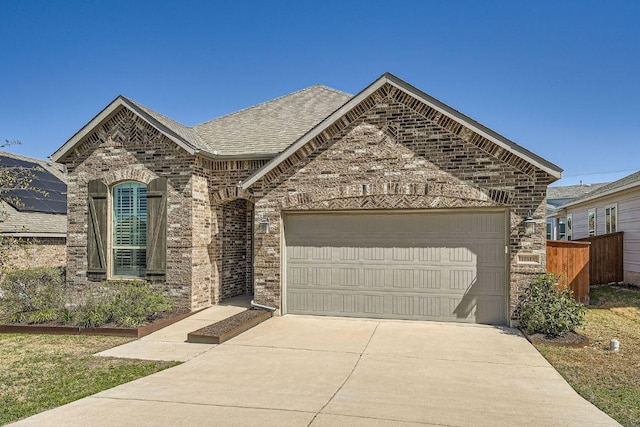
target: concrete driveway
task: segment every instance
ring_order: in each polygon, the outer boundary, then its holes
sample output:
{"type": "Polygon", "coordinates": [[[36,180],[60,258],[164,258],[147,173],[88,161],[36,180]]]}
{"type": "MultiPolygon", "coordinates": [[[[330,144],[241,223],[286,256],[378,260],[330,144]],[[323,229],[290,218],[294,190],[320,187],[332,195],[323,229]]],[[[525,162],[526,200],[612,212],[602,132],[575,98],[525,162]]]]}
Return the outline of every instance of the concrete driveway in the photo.
{"type": "Polygon", "coordinates": [[[523,337],[510,329],[484,326],[423,322],[285,316],[273,318],[232,340],[211,349],[179,366],[26,419],[15,425],[82,425],[189,426],[202,425],[319,426],[378,426],[445,425],[450,426],[543,425],[576,426],[617,425],[613,420],[576,394],[560,376],[523,337]]]}

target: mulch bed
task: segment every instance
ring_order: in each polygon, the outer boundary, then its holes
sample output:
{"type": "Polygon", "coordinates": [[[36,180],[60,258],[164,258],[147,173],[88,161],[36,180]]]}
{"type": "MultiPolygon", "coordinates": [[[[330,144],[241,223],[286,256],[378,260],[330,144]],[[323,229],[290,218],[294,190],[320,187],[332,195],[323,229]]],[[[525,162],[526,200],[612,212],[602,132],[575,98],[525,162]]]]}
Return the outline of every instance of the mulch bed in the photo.
{"type": "Polygon", "coordinates": [[[50,334],[59,335],[83,335],[116,336],[141,338],[167,326],[184,319],[200,311],[191,312],[179,312],[175,311],[159,313],[152,322],[138,327],[132,328],[119,327],[114,325],[105,325],[101,327],[91,328],[87,328],[76,326],[62,326],[54,323],[46,324],[0,324],[0,333],[50,334]]]}
{"type": "Polygon", "coordinates": [[[531,344],[540,344],[553,346],[574,347],[587,347],[590,343],[589,338],[581,334],[575,332],[571,332],[555,337],[544,335],[546,334],[537,333],[529,335],[523,330],[520,330],[531,344]]]}
{"type": "Polygon", "coordinates": [[[248,309],[248,310],[238,313],[230,317],[202,328],[188,334],[187,342],[211,344],[219,344],[240,334],[266,320],[272,316],[272,312],[258,309],[248,309]]]}

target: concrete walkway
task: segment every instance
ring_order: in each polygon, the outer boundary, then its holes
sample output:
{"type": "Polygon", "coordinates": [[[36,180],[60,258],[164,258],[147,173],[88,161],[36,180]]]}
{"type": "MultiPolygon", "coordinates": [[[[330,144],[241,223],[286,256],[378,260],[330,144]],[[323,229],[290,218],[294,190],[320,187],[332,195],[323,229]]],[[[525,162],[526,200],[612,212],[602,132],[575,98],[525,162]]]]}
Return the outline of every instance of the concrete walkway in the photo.
{"type": "Polygon", "coordinates": [[[617,425],[613,420],[576,394],[560,376],[521,335],[510,329],[485,326],[424,322],[367,320],[297,316],[271,318],[253,329],[178,366],[21,421],[15,425],[58,426],[114,426],[125,425],[148,426],[246,425],[275,426],[404,426],[427,425],[467,426],[573,426],[594,426],[617,425]]]}
{"type": "Polygon", "coordinates": [[[224,319],[247,309],[250,305],[251,297],[243,295],[226,300],[219,304],[199,312],[185,319],[142,338],[117,347],[112,348],[97,354],[99,356],[138,359],[151,360],[180,361],[184,362],[212,349],[215,345],[186,343],[188,333],[224,319]]]}

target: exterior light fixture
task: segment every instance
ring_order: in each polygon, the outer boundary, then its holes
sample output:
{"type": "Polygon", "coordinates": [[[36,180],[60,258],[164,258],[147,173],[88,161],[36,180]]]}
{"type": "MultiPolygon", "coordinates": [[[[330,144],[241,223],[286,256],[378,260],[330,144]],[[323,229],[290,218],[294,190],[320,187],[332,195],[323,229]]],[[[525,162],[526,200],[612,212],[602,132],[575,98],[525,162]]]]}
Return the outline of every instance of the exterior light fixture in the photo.
{"type": "Polygon", "coordinates": [[[528,213],[527,217],[525,218],[523,222],[524,226],[524,234],[527,236],[531,236],[535,234],[536,230],[536,224],[532,216],[531,210],[529,210],[528,213]]]}
{"type": "Polygon", "coordinates": [[[260,233],[269,233],[269,229],[270,221],[268,217],[267,216],[263,216],[259,223],[259,229],[260,233]]]}

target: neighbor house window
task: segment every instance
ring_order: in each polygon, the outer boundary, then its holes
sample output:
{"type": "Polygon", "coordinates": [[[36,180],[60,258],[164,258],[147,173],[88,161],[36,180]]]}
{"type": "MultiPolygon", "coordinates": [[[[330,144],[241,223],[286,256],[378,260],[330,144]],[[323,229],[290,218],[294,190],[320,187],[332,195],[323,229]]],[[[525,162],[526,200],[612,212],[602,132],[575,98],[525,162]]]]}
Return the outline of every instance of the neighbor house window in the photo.
{"type": "Polygon", "coordinates": [[[560,240],[565,240],[566,238],[566,224],[564,219],[560,219],[558,225],[558,235],[557,239],[560,240]]]}
{"type": "Polygon", "coordinates": [[[595,236],[596,234],[596,210],[591,208],[588,212],[588,235],[591,236],[595,236]]]}
{"type": "Polygon", "coordinates": [[[146,263],[147,217],[147,188],[145,184],[134,182],[126,182],[113,187],[112,245],[113,277],[145,277],[146,263]]]}
{"type": "Polygon", "coordinates": [[[548,222],[546,224],[546,236],[547,240],[552,240],[552,224],[548,222]]]}
{"type": "Polygon", "coordinates": [[[605,208],[605,233],[615,233],[617,230],[617,205],[613,205],[605,208]]]}
{"type": "Polygon", "coordinates": [[[569,214],[566,219],[566,239],[570,241],[571,239],[572,241],[572,216],[573,215],[569,214]]]}

